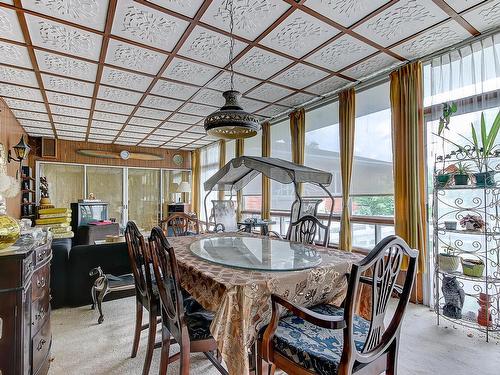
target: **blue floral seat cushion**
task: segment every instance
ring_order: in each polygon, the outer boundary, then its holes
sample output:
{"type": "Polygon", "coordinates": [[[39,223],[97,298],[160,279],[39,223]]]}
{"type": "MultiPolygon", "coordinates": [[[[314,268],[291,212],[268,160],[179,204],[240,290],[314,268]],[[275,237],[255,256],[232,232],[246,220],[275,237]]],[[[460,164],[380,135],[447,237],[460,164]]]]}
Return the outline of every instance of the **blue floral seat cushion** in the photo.
{"type": "MultiPolygon", "coordinates": [[[[302,319],[293,315],[288,315],[280,320],[276,333],[273,339],[274,350],[304,368],[321,375],[328,375],[337,374],[338,367],[342,353],[343,347],[343,330],[336,330],[321,328],[302,319]]],[[[357,350],[362,351],[369,330],[370,322],[356,315],[354,321],[354,339],[357,350]]],[[[343,316],[343,309],[327,304],[322,304],[310,308],[311,310],[325,315],[336,316],[343,316]]]]}

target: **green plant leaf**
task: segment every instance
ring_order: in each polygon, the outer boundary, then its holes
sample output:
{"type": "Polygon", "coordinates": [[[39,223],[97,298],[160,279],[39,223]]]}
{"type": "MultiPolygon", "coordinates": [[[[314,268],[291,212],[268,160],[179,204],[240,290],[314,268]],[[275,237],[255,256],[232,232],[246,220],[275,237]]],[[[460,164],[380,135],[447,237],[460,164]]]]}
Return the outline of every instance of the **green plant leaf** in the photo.
{"type": "Polygon", "coordinates": [[[495,145],[496,139],[500,129],[500,111],[499,111],[493,122],[493,123],[487,138],[488,150],[487,148],[485,156],[488,156],[491,151],[495,145]]]}
{"type": "Polygon", "coordinates": [[[450,109],[451,113],[455,113],[457,111],[457,107],[456,103],[452,103],[450,109]]]}
{"type": "Polygon", "coordinates": [[[442,135],[441,134],[445,126],[445,122],[444,119],[441,118],[439,122],[438,135],[442,135]]]}
{"type": "Polygon", "coordinates": [[[487,155],[488,139],[486,128],[485,117],[484,119],[484,114],[482,111],[481,115],[481,119],[480,123],[481,129],[481,139],[483,151],[483,157],[485,157],[487,155]]]}

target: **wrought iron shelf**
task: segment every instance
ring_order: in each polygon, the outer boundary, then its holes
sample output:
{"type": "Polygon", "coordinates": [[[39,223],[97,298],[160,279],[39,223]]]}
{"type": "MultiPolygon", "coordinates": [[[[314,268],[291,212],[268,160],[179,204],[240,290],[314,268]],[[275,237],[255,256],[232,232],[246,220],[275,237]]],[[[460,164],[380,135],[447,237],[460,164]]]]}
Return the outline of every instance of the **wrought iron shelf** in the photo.
{"type": "Polygon", "coordinates": [[[442,306],[439,309],[439,316],[450,322],[476,330],[481,332],[484,334],[488,333],[489,334],[494,334],[498,340],[500,337],[500,325],[493,324],[493,325],[488,327],[481,325],[476,321],[464,316],[460,319],[456,319],[450,318],[442,314],[442,306]]]}
{"type": "MultiPolygon", "coordinates": [[[[481,282],[483,283],[487,282],[492,284],[496,284],[500,285],[500,278],[491,276],[492,275],[476,277],[466,275],[459,271],[448,272],[440,269],[437,269],[436,273],[437,272],[443,275],[448,276],[456,277],[463,280],[467,280],[475,282],[481,282]]],[[[468,295],[471,296],[472,298],[472,295],[468,295]]]]}
{"type": "Polygon", "coordinates": [[[500,232],[484,231],[461,230],[457,229],[458,230],[452,230],[440,227],[434,229],[435,231],[449,233],[463,234],[479,236],[500,236],[500,232]]]}
{"type": "Polygon", "coordinates": [[[467,190],[475,190],[479,189],[482,190],[495,189],[500,188],[500,186],[498,185],[488,186],[468,185],[454,185],[450,186],[438,187],[437,186],[433,187],[437,190],[442,191],[467,190]]]}

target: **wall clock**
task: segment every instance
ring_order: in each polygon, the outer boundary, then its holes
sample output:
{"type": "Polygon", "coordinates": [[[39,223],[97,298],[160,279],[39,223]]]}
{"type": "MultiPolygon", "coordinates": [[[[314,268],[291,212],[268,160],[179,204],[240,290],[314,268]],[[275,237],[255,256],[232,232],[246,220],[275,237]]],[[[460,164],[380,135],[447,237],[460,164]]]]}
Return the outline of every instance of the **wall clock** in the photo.
{"type": "Polygon", "coordinates": [[[128,160],[130,157],[130,152],[126,150],[122,150],[120,153],[120,157],[124,160],[128,160]]]}
{"type": "Polygon", "coordinates": [[[179,154],[175,154],[172,159],[174,163],[176,166],[180,166],[182,165],[184,160],[183,156],[179,154]]]}

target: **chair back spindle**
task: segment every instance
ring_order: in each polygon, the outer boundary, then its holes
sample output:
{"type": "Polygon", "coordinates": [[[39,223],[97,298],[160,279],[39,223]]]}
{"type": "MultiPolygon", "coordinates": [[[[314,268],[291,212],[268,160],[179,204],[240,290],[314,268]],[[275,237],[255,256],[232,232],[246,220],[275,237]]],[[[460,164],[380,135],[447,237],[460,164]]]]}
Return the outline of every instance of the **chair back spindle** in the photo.
{"type": "Polygon", "coordinates": [[[290,224],[288,230],[287,234],[286,239],[290,241],[303,243],[306,244],[314,244],[316,241],[318,239],[322,246],[327,246],[328,242],[329,228],[328,226],[323,224],[315,217],[311,215],[305,215],[296,221],[290,224]]]}

